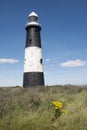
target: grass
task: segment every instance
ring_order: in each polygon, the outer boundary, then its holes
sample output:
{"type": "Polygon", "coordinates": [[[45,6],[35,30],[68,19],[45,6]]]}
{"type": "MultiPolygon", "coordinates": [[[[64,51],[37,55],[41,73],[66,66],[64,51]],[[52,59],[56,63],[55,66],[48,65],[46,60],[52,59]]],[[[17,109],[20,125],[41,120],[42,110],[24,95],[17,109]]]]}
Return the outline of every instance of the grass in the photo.
{"type": "Polygon", "coordinates": [[[5,87],[0,87],[0,130],[87,130],[87,86],[83,87],[71,86],[50,86],[48,87],[43,87],[29,88],[13,87],[9,87],[3,88],[5,87]],[[55,117],[55,112],[54,108],[50,105],[51,101],[59,101],[63,103],[65,109],[69,110],[67,114],[63,114],[58,118],[55,117]]]}

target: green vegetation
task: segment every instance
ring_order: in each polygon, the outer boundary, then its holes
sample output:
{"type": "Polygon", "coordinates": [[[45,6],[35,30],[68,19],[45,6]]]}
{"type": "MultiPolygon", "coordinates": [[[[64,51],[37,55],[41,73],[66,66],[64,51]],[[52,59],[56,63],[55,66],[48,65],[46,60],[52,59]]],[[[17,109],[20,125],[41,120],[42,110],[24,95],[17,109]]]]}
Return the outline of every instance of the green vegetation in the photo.
{"type": "Polygon", "coordinates": [[[23,88],[19,87],[15,86],[17,87],[8,87],[4,88],[0,87],[0,130],[87,130],[87,86],[83,87],[69,86],[53,86],[47,87],[27,88],[23,88]],[[60,114],[62,115],[57,118],[55,116],[55,111],[50,103],[53,101],[57,101],[62,102],[64,109],[68,110],[67,114],[60,114]]]}

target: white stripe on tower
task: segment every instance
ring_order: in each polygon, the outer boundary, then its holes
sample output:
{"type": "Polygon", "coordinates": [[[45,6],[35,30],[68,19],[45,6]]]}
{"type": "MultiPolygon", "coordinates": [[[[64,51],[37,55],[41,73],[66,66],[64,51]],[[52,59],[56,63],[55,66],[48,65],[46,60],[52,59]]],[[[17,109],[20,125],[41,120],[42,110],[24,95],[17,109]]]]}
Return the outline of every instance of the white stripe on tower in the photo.
{"type": "Polygon", "coordinates": [[[25,50],[25,61],[24,68],[24,72],[43,72],[42,59],[42,52],[41,48],[37,47],[27,47],[25,50]]]}
{"type": "Polygon", "coordinates": [[[29,21],[26,26],[26,43],[25,54],[24,69],[23,85],[23,87],[39,86],[44,86],[44,77],[43,70],[42,59],[42,55],[41,42],[40,35],[41,27],[39,23],[38,22],[38,17],[36,13],[32,12],[29,16],[29,21]]]}

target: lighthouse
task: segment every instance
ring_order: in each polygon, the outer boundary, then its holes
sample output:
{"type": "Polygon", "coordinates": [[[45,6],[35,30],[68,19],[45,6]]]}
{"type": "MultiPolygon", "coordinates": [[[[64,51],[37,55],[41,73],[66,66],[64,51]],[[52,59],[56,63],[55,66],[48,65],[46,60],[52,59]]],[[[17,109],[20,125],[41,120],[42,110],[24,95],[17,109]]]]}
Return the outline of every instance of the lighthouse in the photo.
{"type": "Polygon", "coordinates": [[[24,88],[29,87],[40,86],[44,86],[44,75],[43,71],[42,56],[41,40],[40,33],[41,29],[41,25],[39,23],[38,19],[38,15],[34,12],[33,12],[29,14],[28,19],[28,23],[27,23],[25,28],[26,30],[26,41],[25,52],[24,67],[23,82],[23,86],[24,88]]]}

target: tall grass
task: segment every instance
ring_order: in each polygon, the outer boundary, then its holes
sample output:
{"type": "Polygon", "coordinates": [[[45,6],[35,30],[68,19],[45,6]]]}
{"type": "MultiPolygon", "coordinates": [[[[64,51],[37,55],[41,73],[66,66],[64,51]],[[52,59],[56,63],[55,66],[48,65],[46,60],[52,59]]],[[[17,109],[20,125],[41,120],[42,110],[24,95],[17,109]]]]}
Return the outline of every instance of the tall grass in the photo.
{"type": "Polygon", "coordinates": [[[17,87],[11,88],[12,87],[4,88],[0,88],[0,130],[87,130],[87,89],[86,87],[66,86],[52,86],[48,87],[26,88],[17,87]],[[64,108],[68,110],[68,112],[67,114],[63,114],[58,118],[55,117],[55,111],[51,105],[50,106],[51,101],[59,101],[63,103],[64,107],[64,108]]]}

